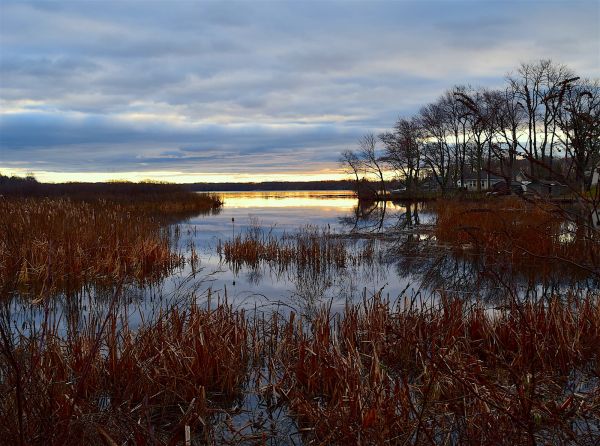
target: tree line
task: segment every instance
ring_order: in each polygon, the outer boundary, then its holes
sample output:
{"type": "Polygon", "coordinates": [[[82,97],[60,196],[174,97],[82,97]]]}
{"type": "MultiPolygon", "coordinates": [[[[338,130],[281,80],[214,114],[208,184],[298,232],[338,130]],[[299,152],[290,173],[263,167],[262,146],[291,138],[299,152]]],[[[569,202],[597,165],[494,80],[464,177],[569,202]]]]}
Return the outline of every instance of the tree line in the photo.
{"type": "Polygon", "coordinates": [[[380,192],[386,193],[386,177],[390,173],[403,181],[408,191],[415,191],[425,179],[444,194],[457,186],[464,186],[466,177],[477,178],[477,189],[482,190],[482,181],[489,173],[502,177],[509,185],[519,171],[530,179],[559,181],[577,192],[590,190],[591,174],[600,161],[600,80],[581,78],[567,66],[546,59],[533,63],[523,63],[512,73],[506,76],[504,86],[494,89],[458,85],[448,90],[435,101],[422,107],[415,116],[399,118],[392,129],[376,136],[370,133],[360,138],[357,149],[345,150],[341,155],[341,163],[359,186],[363,180],[378,181],[380,192]]]}

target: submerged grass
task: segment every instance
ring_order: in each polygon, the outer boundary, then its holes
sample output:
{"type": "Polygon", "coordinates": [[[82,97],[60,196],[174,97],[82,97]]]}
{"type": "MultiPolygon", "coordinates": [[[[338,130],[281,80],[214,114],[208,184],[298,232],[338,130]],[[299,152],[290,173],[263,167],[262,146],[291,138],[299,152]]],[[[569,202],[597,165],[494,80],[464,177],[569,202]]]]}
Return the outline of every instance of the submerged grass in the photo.
{"type": "Polygon", "coordinates": [[[346,240],[334,237],[331,233],[308,227],[294,235],[278,237],[270,233],[265,233],[259,228],[253,228],[229,240],[219,244],[217,248],[224,260],[237,269],[243,266],[257,267],[263,262],[273,265],[282,270],[292,266],[299,269],[310,269],[316,271],[332,268],[344,268],[348,266],[372,262],[375,255],[373,241],[368,241],[359,249],[355,251],[348,249],[346,240]]]}
{"type": "MultiPolygon", "coordinates": [[[[591,293],[582,299],[574,293],[560,299],[518,302],[509,295],[502,307],[490,308],[476,300],[469,302],[445,296],[432,302],[386,301],[377,295],[358,304],[347,304],[342,316],[324,308],[313,316],[248,315],[224,302],[202,308],[193,302],[167,310],[134,329],[128,324],[128,315],[117,311],[118,291],[104,317],[87,316],[62,323],[50,323],[49,309],[39,328],[18,329],[7,310],[0,322],[0,441],[9,444],[206,444],[224,440],[215,434],[215,419],[226,419],[230,444],[265,444],[278,428],[247,418],[243,426],[259,425],[262,433],[245,438],[231,420],[250,390],[277,407],[285,406],[298,427],[298,435],[305,444],[597,444],[600,429],[600,296],[591,293]]],[[[178,266],[183,259],[172,250],[171,234],[164,226],[174,213],[182,217],[189,209],[215,209],[219,201],[207,195],[196,203],[166,203],[161,191],[161,199],[135,194],[102,199],[97,196],[8,196],[0,199],[0,286],[4,292],[34,292],[40,301],[53,292],[90,283],[110,285],[149,280],[178,266]]],[[[565,238],[562,218],[546,208],[508,200],[495,203],[450,202],[440,208],[436,239],[460,253],[477,249],[492,261],[509,260],[513,266],[543,268],[548,259],[561,259],[583,267],[598,265],[595,240],[585,233],[565,238]]],[[[278,237],[254,228],[219,246],[220,253],[235,268],[269,263],[281,268],[293,267],[310,272],[371,262],[376,254],[372,240],[351,251],[344,240],[310,228],[294,236],[278,237]]]]}
{"type": "Polygon", "coordinates": [[[376,296],[360,304],[347,306],[342,317],[324,309],[311,318],[278,315],[251,317],[223,302],[212,309],[191,304],[187,309],[173,309],[133,330],[114,312],[104,319],[89,319],[72,326],[66,335],[46,323],[37,331],[10,336],[7,322],[0,326],[0,438],[12,444],[179,444],[188,428],[194,443],[260,444],[278,436],[278,426],[259,424],[262,431],[246,437],[238,433],[250,422],[235,427],[230,419],[238,412],[244,396],[253,391],[275,408],[284,406],[295,421],[303,444],[595,444],[600,434],[600,297],[589,295],[582,300],[571,297],[489,309],[478,303],[470,305],[460,300],[442,298],[439,303],[391,303],[376,296]],[[227,441],[214,430],[224,417],[231,435],[227,441]]]}
{"type": "Polygon", "coordinates": [[[475,253],[483,256],[490,264],[509,266],[523,274],[540,276],[548,276],[566,268],[574,275],[591,274],[598,275],[596,266],[600,261],[600,240],[596,231],[592,229],[589,212],[584,212],[579,216],[573,212],[568,212],[549,203],[541,202],[530,202],[520,199],[507,197],[484,201],[446,200],[435,205],[438,216],[435,232],[438,241],[451,247],[456,255],[475,253]]]}

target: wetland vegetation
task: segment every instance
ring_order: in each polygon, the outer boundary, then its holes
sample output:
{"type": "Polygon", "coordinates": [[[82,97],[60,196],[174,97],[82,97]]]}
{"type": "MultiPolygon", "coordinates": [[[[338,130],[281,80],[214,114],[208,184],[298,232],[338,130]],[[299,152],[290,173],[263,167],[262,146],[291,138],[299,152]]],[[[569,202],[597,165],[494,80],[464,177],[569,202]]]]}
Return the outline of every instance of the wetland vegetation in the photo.
{"type": "Polygon", "coordinates": [[[311,444],[462,444],[475,442],[501,444],[594,444],[598,437],[599,400],[600,306],[597,283],[598,242],[594,235],[565,224],[565,215],[544,201],[526,202],[519,198],[456,199],[425,203],[360,203],[348,192],[315,192],[195,194],[175,190],[162,196],[113,192],[101,198],[92,194],[5,194],[1,200],[3,306],[0,327],[0,434],[12,444],[311,444]],[[569,274],[557,282],[557,270],[569,274]],[[174,286],[160,286],[177,276],[174,286]],[[282,288],[269,288],[268,283],[283,283],[282,288]]]}

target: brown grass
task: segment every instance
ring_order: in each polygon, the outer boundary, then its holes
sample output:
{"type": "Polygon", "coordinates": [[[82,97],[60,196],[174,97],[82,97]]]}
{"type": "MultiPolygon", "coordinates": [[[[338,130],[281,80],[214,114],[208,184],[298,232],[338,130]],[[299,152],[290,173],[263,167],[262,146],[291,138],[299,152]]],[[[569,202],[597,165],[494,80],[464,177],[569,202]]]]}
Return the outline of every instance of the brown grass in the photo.
{"type": "Polygon", "coordinates": [[[573,274],[598,274],[600,262],[600,240],[597,233],[591,229],[587,214],[577,219],[563,210],[542,202],[529,202],[516,198],[502,198],[498,199],[474,202],[455,200],[447,200],[436,205],[438,217],[435,233],[439,243],[450,245],[457,256],[472,253],[484,256],[490,265],[508,265],[520,272],[531,275],[548,276],[566,268],[573,274]]]}
{"type": "Polygon", "coordinates": [[[372,261],[375,253],[372,241],[366,242],[362,248],[354,252],[348,249],[344,240],[340,238],[336,238],[326,232],[320,232],[314,229],[309,228],[293,236],[282,237],[266,234],[259,230],[251,230],[219,245],[218,249],[226,261],[236,268],[243,266],[257,267],[262,261],[283,269],[293,266],[302,269],[310,269],[316,271],[332,268],[343,268],[347,266],[372,261]]]}
{"type": "Polygon", "coordinates": [[[82,330],[60,336],[58,328],[46,326],[33,335],[22,335],[12,342],[3,326],[0,359],[0,437],[5,444],[55,445],[84,444],[173,444],[182,442],[185,424],[190,426],[195,438],[207,440],[210,436],[210,416],[230,406],[239,396],[246,378],[248,365],[247,324],[244,314],[235,312],[227,304],[210,311],[193,305],[185,310],[174,309],[153,323],[145,323],[137,332],[122,324],[114,314],[103,320],[94,319],[87,322],[82,330]]]}
{"type": "Polygon", "coordinates": [[[347,307],[343,320],[333,319],[324,311],[313,321],[309,333],[291,321],[281,332],[285,334],[278,352],[284,376],[279,385],[305,433],[305,440],[317,444],[509,444],[592,444],[599,436],[600,402],[599,372],[600,338],[600,303],[591,297],[581,301],[539,303],[505,307],[492,315],[479,305],[469,308],[461,301],[443,301],[441,305],[418,309],[408,308],[399,310],[378,299],[363,305],[347,307]]]}
{"type": "Polygon", "coordinates": [[[171,241],[172,235],[166,225],[176,215],[183,216],[192,212],[209,211],[219,205],[219,201],[210,196],[189,193],[184,196],[169,197],[161,194],[161,201],[154,195],[112,196],[112,202],[99,197],[83,199],[55,198],[0,197],[0,292],[3,297],[17,290],[22,294],[30,294],[39,300],[61,291],[76,291],[85,283],[104,284],[118,283],[121,279],[136,281],[140,283],[156,280],[182,264],[183,257],[173,251],[171,241]]]}
{"type": "MultiPolygon", "coordinates": [[[[495,309],[442,296],[438,303],[390,303],[377,296],[358,305],[348,305],[342,317],[323,310],[309,320],[291,314],[286,320],[277,314],[252,320],[225,303],[203,309],[194,304],[184,309],[172,308],[134,330],[116,310],[117,292],[106,317],[67,321],[68,329],[49,323],[49,309],[41,328],[21,334],[7,313],[0,321],[0,441],[9,444],[181,444],[186,425],[192,429],[196,443],[214,443],[213,421],[219,414],[228,413],[250,389],[251,366],[258,367],[256,392],[287,406],[299,426],[303,441],[315,444],[596,444],[600,431],[600,296],[568,295],[561,299],[509,304],[495,309]]],[[[177,266],[182,259],[172,251],[169,232],[165,230],[166,215],[178,209],[188,213],[188,205],[165,203],[166,194],[156,200],[122,196],[106,201],[97,197],[76,199],[11,196],[0,199],[0,282],[3,292],[32,292],[41,299],[57,290],[76,289],[83,283],[110,284],[148,280],[177,266]]],[[[440,207],[437,240],[461,255],[482,254],[490,262],[543,269],[550,258],[584,270],[598,266],[596,239],[584,232],[566,242],[560,237],[563,216],[541,206],[509,199],[493,203],[449,202],[440,207]]],[[[310,230],[286,239],[250,230],[219,247],[226,260],[235,265],[258,266],[261,262],[321,271],[325,268],[341,268],[374,258],[374,247],[370,243],[352,253],[343,240],[310,230]]],[[[265,432],[254,441],[267,441],[265,432]]]]}
{"type": "MultiPolygon", "coordinates": [[[[78,331],[73,324],[66,336],[47,324],[37,331],[11,338],[6,324],[0,326],[0,437],[12,444],[29,444],[175,444],[181,441],[185,426],[190,426],[198,443],[215,441],[214,425],[218,413],[233,413],[243,394],[252,390],[286,405],[297,422],[305,443],[317,444],[595,444],[600,428],[600,298],[592,294],[583,299],[572,297],[487,309],[483,305],[443,298],[439,304],[394,305],[377,297],[346,308],[343,317],[324,310],[311,320],[275,314],[248,322],[247,315],[221,303],[213,310],[202,309],[193,304],[186,310],[174,309],[133,331],[112,312],[105,320],[89,319],[78,331]],[[250,382],[252,365],[259,369],[257,383],[250,382]]],[[[271,431],[252,437],[256,442],[277,434],[271,431]]]]}

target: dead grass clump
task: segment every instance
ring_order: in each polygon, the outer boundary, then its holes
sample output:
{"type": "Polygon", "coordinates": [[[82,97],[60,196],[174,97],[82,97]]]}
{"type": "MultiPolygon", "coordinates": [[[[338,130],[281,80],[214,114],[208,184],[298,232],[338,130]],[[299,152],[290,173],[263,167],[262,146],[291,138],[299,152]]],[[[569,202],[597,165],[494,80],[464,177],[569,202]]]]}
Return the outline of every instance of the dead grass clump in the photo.
{"type": "Polygon", "coordinates": [[[367,243],[360,249],[355,252],[348,249],[343,239],[334,237],[328,233],[309,228],[293,236],[277,237],[271,234],[265,234],[259,229],[255,228],[235,237],[219,246],[219,251],[224,257],[225,261],[231,264],[238,269],[242,266],[258,267],[262,261],[275,266],[282,270],[292,266],[302,269],[321,271],[333,268],[343,268],[347,266],[372,261],[375,254],[373,243],[367,243]]]}
{"type": "Polygon", "coordinates": [[[500,198],[492,201],[476,202],[449,200],[437,205],[438,220],[435,231],[439,242],[450,245],[458,256],[473,253],[483,255],[490,264],[511,266],[520,271],[538,275],[547,276],[565,267],[574,272],[597,273],[600,256],[600,242],[587,221],[588,214],[581,217],[581,221],[576,221],[570,216],[566,218],[565,212],[550,205],[540,202],[529,202],[516,198],[500,198]]]}
{"type": "Polygon", "coordinates": [[[171,250],[171,234],[155,219],[111,202],[86,203],[66,199],[0,198],[0,289],[3,296],[15,290],[41,298],[59,291],[77,290],[85,283],[107,284],[116,283],[123,279],[142,282],[155,280],[181,264],[183,258],[171,250]]]}
{"type": "Polygon", "coordinates": [[[332,444],[384,443],[439,444],[593,444],[600,432],[600,384],[598,380],[600,349],[600,303],[591,297],[579,302],[573,300],[510,306],[491,312],[478,305],[469,308],[462,301],[446,300],[439,306],[397,309],[378,299],[361,306],[348,308],[343,319],[331,319],[325,311],[315,319],[309,333],[292,323],[285,328],[279,358],[282,368],[281,392],[286,395],[308,441],[332,444]]]}
{"type": "Polygon", "coordinates": [[[156,322],[144,324],[139,330],[133,331],[127,326],[120,326],[115,315],[104,321],[90,320],[82,330],[61,338],[56,328],[46,327],[34,335],[20,337],[11,343],[4,326],[0,359],[0,436],[8,444],[173,444],[182,442],[186,424],[198,439],[209,440],[211,414],[227,409],[239,396],[247,375],[248,359],[248,330],[244,314],[235,312],[228,306],[222,305],[211,311],[192,306],[186,310],[174,310],[156,322]]]}

